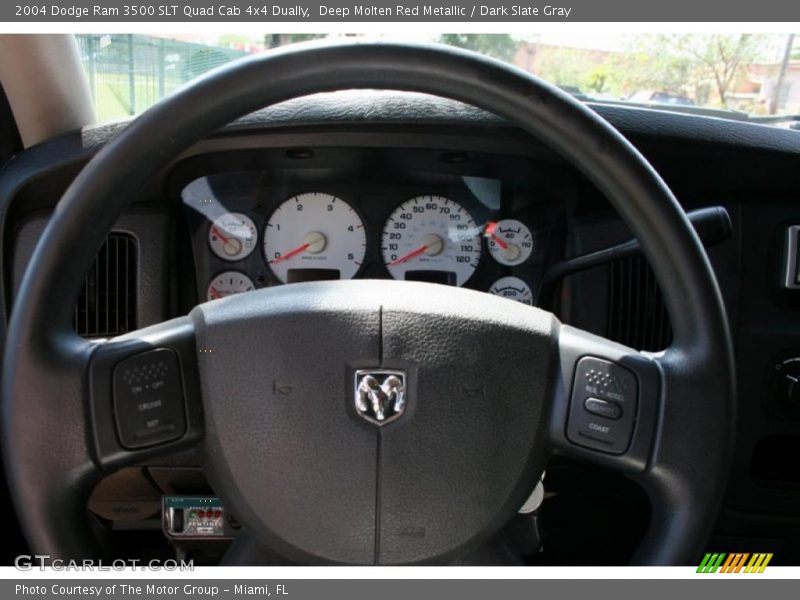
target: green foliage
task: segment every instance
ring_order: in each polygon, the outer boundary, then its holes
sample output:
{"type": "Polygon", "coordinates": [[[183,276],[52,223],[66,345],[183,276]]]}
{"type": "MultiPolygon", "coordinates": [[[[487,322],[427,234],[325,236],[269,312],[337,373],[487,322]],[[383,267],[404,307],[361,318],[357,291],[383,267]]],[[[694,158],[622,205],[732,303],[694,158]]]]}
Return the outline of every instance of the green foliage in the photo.
{"type": "MultiPolygon", "coordinates": [[[[597,87],[599,81],[587,82],[587,75],[597,69],[602,69],[602,65],[588,51],[571,48],[547,46],[537,46],[532,56],[532,70],[541,77],[550,82],[563,87],[573,87],[585,91],[591,86],[597,87]]],[[[607,83],[607,79],[603,83],[603,88],[607,83]]]]}
{"type": "Polygon", "coordinates": [[[626,75],[626,87],[689,95],[700,104],[714,104],[727,109],[731,94],[746,77],[748,66],[758,61],[762,55],[769,40],[769,36],[753,34],[660,34],[633,37],[630,50],[621,57],[621,69],[626,75]]]}
{"type": "Polygon", "coordinates": [[[598,65],[589,72],[585,78],[587,90],[595,94],[601,94],[607,92],[609,83],[612,77],[612,73],[610,69],[607,65],[598,65]]]}
{"type": "Polygon", "coordinates": [[[557,85],[575,87],[586,93],[624,99],[639,91],[659,92],[690,97],[699,105],[729,106],[732,94],[747,77],[748,67],[762,59],[771,40],[770,36],[741,34],[673,34],[669,35],[630,35],[623,51],[600,51],[534,44],[528,47],[528,68],[540,76],[557,85]]]}
{"type": "Polygon", "coordinates": [[[514,57],[517,50],[518,44],[509,34],[442,34],[438,40],[442,43],[471,50],[506,61],[511,61],[514,57]]]}

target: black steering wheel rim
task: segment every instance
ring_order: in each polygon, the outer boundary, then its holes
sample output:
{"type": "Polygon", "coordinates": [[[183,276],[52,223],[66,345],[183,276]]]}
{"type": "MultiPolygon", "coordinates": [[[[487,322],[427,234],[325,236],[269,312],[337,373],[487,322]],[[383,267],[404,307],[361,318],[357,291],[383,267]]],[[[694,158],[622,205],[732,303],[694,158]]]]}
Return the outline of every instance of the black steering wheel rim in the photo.
{"type": "Polygon", "coordinates": [[[86,404],[78,367],[85,365],[95,345],[78,337],[71,329],[72,301],[103,240],[141,185],[195,142],[249,112],[303,95],[355,88],[391,89],[428,93],[469,103],[508,119],[558,151],[597,185],[637,236],[660,284],[673,327],[673,343],[659,358],[662,397],[650,464],[649,492],[654,508],[654,521],[634,561],[641,563],[673,564],[689,562],[707,536],[722,498],[733,439],[734,397],[733,352],[722,299],[704,249],[670,190],[638,151],[603,119],[558,89],[522,71],[489,58],[448,47],[389,43],[306,44],[249,58],[218,69],[167,98],[136,119],[90,161],[63,196],[30,261],[12,312],[4,363],[3,390],[3,433],[4,457],[17,508],[33,549],[54,555],[75,556],[93,552],[85,518],[59,524],[52,495],[62,489],[66,492],[61,514],[82,515],[86,496],[98,476],[89,426],[76,426],[53,440],[58,423],[84,423],[86,404]]]}

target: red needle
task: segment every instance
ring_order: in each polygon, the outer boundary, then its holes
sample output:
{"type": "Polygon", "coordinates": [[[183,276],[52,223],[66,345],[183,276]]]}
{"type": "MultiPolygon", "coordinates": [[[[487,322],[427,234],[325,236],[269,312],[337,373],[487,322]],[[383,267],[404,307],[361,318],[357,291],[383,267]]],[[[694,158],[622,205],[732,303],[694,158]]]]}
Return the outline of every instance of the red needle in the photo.
{"type": "Polygon", "coordinates": [[[270,264],[275,264],[289,259],[303,252],[308,249],[312,245],[309,243],[305,243],[297,248],[272,260],[270,264]]]}
{"type": "Polygon", "coordinates": [[[498,236],[496,235],[495,230],[497,226],[497,222],[489,222],[486,226],[485,231],[487,235],[488,235],[504,250],[508,249],[508,244],[498,236]]]}
{"type": "Polygon", "coordinates": [[[389,267],[395,266],[404,263],[421,254],[428,249],[428,245],[425,244],[409,253],[404,256],[399,258],[392,262],[387,265],[389,267]]]}
{"type": "Polygon", "coordinates": [[[228,238],[222,234],[216,226],[212,227],[212,233],[213,233],[223,241],[223,243],[227,244],[229,240],[229,238],[228,238]]]}
{"type": "Polygon", "coordinates": [[[210,289],[211,294],[212,298],[217,299],[221,298],[222,297],[215,287],[212,286],[210,289]]]}

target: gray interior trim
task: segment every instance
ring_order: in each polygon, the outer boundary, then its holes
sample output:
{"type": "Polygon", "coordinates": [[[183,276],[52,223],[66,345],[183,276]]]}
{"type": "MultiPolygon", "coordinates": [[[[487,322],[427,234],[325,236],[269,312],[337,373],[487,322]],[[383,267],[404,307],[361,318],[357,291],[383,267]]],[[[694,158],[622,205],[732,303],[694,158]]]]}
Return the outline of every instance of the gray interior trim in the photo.
{"type": "Polygon", "coordinates": [[[77,44],[72,34],[2,34],[0,38],[0,78],[12,109],[25,148],[81,128],[95,122],[95,111],[85,75],[82,69],[77,44]]]}
{"type": "Polygon", "coordinates": [[[785,271],[784,286],[788,289],[800,289],[800,283],[797,278],[798,245],[800,234],[800,226],[794,225],[787,228],[786,233],[785,263],[785,271]]]}

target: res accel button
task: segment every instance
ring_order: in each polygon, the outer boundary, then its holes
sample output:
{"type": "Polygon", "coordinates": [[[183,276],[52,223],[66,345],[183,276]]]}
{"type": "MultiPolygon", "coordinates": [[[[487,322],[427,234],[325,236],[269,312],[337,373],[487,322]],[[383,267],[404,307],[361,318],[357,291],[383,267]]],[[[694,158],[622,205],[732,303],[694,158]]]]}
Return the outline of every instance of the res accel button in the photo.
{"type": "Polygon", "coordinates": [[[144,352],[126,359],[116,365],[113,376],[113,398],[117,429],[122,446],[129,449],[139,448],[168,442],[182,437],[187,429],[179,362],[175,352],[167,347],[144,352]]]}
{"type": "Polygon", "coordinates": [[[610,419],[615,420],[619,419],[622,415],[622,410],[619,404],[613,402],[591,397],[588,397],[583,404],[587,412],[610,419]]]}
{"type": "Polygon", "coordinates": [[[583,357],[577,363],[574,378],[570,409],[567,425],[567,438],[575,444],[610,454],[623,454],[628,449],[633,433],[638,402],[638,382],[633,372],[617,363],[594,357],[583,357]]]}

